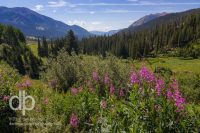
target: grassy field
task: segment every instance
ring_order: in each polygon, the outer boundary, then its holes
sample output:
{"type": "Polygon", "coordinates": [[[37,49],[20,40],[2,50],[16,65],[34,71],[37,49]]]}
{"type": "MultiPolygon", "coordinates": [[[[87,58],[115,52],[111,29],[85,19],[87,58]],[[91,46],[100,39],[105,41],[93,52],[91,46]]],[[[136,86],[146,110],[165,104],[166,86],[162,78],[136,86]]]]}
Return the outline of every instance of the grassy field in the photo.
{"type": "Polygon", "coordinates": [[[28,42],[28,47],[31,49],[35,56],[38,56],[38,45],[36,43],[32,42],[30,42],[29,44],[28,42]]]}
{"type": "MultiPolygon", "coordinates": [[[[177,57],[159,57],[155,58],[148,58],[144,60],[133,60],[135,61],[130,60],[122,59],[122,63],[128,63],[133,64],[137,67],[139,67],[144,64],[152,67],[152,69],[155,69],[157,67],[163,67],[171,69],[173,72],[178,73],[193,73],[200,74],[200,59],[185,59],[177,57]]],[[[29,47],[33,52],[36,56],[38,56],[37,45],[36,43],[32,42],[28,44],[29,47]]],[[[83,56],[85,60],[91,60],[93,61],[97,59],[97,57],[93,56],[83,56]]]]}

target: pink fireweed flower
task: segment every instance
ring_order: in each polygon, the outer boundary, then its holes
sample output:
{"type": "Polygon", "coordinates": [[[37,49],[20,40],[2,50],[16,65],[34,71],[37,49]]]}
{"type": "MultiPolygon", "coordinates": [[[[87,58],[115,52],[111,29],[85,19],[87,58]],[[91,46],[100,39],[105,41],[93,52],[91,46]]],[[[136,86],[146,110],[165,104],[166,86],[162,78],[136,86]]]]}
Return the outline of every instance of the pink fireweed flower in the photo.
{"type": "Polygon", "coordinates": [[[93,74],[93,80],[98,81],[99,79],[99,77],[98,72],[94,71],[93,74]]]}
{"type": "Polygon", "coordinates": [[[156,82],[156,88],[155,86],[157,94],[159,97],[161,93],[161,89],[163,89],[165,85],[165,81],[161,79],[158,79],[156,82]]]}
{"type": "Polygon", "coordinates": [[[17,83],[16,85],[19,90],[20,88],[20,90],[24,88],[24,85],[21,83],[17,83]]]}
{"type": "Polygon", "coordinates": [[[119,94],[120,97],[124,97],[125,95],[123,89],[120,89],[119,94]]]}
{"type": "Polygon", "coordinates": [[[130,78],[131,84],[138,84],[139,82],[138,75],[134,72],[132,72],[130,78]]]}
{"type": "Polygon", "coordinates": [[[83,87],[81,85],[78,89],[79,92],[82,92],[83,91],[83,87]]]}
{"type": "Polygon", "coordinates": [[[149,71],[147,67],[142,67],[140,71],[140,75],[141,77],[149,82],[151,82],[155,80],[155,77],[153,73],[149,71]]]}
{"type": "Polygon", "coordinates": [[[104,77],[104,82],[105,84],[109,84],[110,83],[110,79],[107,73],[104,77]]]}
{"type": "Polygon", "coordinates": [[[72,94],[75,95],[78,93],[78,89],[76,88],[72,88],[71,91],[72,94]]]}
{"type": "Polygon", "coordinates": [[[27,79],[23,84],[24,87],[30,88],[32,85],[31,81],[27,79]]]}
{"type": "Polygon", "coordinates": [[[172,82],[170,89],[168,89],[167,94],[168,99],[170,99],[174,101],[175,103],[176,108],[177,106],[177,110],[178,112],[184,110],[185,99],[183,97],[180,91],[179,90],[178,82],[175,80],[173,80],[173,84],[172,82]]]}
{"type": "Polygon", "coordinates": [[[177,106],[178,110],[179,111],[180,111],[184,110],[184,106],[185,100],[182,96],[179,90],[175,90],[174,97],[175,105],[177,106]]]}
{"type": "Polygon", "coordinates": [[[47,98],[44,99],[44,104],[48,105],[47,104],[49,103],[49,99],[47,98]]]}
{"type": "Polygon", "coordinates": [[[73,113],[70,118],[70,124],[73,128],[77,128],[79,123],[78,116],[77,115],[73,113]]]}
{"type": "Polygon", "coordinates": [[[57,80],[51,80],[50,85],[52,88],[56,88],[57,84],[57,80]]]}
{"type": "Polygon", "coordinates": [[[104,100],[103,99],[100,103],[100,104],[103,109],[107,108],[107,102],[104,100]]]}
{"type": "Polygon", "coordinates": [[[94,92],[94,88],[93,87],[89,87],[89,91],[92,92],[94,92]]]}
{"type": "Polygon", "coordinates": [[[10,98],[10,96],[4,96],[3,99],[3,101],[7,102],[10,98]]]}
{"type": "Polygon", "coordinates": [[[110,95],[114,95],[115,91],[115,89],[113,85],[111,85],[110,90],[110,95]]]}
{"type": "Polygon", "coordinates": [[[170,88],[169,90],[168,88],[167,93],[167,97],[170,101],[173,97],[173,94],[170,88]]]}

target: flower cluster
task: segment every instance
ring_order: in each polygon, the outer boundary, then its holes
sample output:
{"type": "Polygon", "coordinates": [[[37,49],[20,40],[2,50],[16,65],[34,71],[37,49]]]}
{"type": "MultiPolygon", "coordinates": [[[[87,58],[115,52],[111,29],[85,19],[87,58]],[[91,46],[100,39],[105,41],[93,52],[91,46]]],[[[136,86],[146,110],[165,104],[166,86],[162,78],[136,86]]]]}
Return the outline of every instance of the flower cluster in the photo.
{"type": "Polygon", "coordinates": [[[21,83],[17,83],[17,85],[16,85],[19,89],[23,89],[32,87],[32,85],[31,81],[27,79],[26,81],[25,79],[25,81],[21,83]]]}
{"type": "Polygon", "coordinates": [[[171,85],[171,86],[167,91],[167,98],[170,100],[174,101],[176,106],[178,110],[176,111],[180,111],[184,110],[185,99],[183,97],[180,91],[179,92],[179,88],[178,83],[175,79],[171,85]]]}
{"type": "Polygon", "coordinates": [[[104,100],[102,100],[100,104],[103,109],[105,109],[107,106],[107,102],[104,100]]]}
{"type": "Polygon", "coordinates": [[[140,75],[142,79],[143,77],[143,79],[149,81],[147,82],[151,82],[155,80],[155,77],[153,73],[149,71],[147,67],[142,67],[140,71],[140,75]]]}
{"type": "Polygon", "coordinates": [[[56,88],[57,84],[57,80],[51,80],[50,83],[50,85],[52,88],[56,88]]]}
{"type": "Polygon", "coordinates": [[[137,74],[135,73],[137,72],[132,72],[130,78],[131,84],[138,84],[139,83],[139,79],[137,74]]]}
{"type": "Polygon", "coordinates": [[[10,98],[10,96],[6,96],[6,94],[3,98],[3,101],[7,102],[10,98]]]}
{"type": "Polygon", "coordinates": [[[156,85],[155,88],[158,96],[160,96],[161,92],[161,88],[162,90],[165,86],[165,81],[163,79],[159,79],[156,81],[156,85]]]}
{"type": "Polygon", "coordinates": [[[111,96],[115,94],[115,89],[114,85],[111,85],[110,88],[110,94],[111,96]]]}
{"type": "Polygon", "coordinates": [[[72,94],[74,95],[78,94],[78,89],[76,88],[72,88],[71,91],[72,94]]]}
{"type": "Polygon", "coordinates": [[[70,124],[72,128],[77,128],[79,123],[78,116],[77,115],[73,113],[70,118],[70,124]]]}
{"type": "Polygon", "coordinates": [[[109,84],[110,83],[110,79],[107,73],[104,77],[104,82],[105,84],[109,84]]]}
{"type": "Polygon", "coordinates": [[[93,80],[98,81],[99,79],[99,75],[97,71],[94,71],[93,74],[93,80]]]}

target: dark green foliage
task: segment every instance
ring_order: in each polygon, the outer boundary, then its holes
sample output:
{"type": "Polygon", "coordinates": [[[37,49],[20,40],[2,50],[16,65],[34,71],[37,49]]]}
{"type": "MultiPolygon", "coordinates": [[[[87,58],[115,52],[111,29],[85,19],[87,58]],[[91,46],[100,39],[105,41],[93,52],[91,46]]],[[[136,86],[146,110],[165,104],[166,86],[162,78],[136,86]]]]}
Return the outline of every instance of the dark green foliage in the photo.
{"type": "Polygon", "coordinates": [[[186,57],[191,57],[195,59],[200,57],[200,41],[198,41],[193,43],[192,43],[188,46],[184,48],[179,50],[179,56],[186,57]]]}
{"type": "Polygon", "coordinates": [[[73,51],[75,51],[77,54],[78,50],[77,41],[75,36],[72,30],[71,30],[67,33],[67,37],[65,38],[66,40],[65,39],[66,43],[67,46],[64,47],[66,47],[68,52],[71,53],[73,51]]]}
{"type": "Polygon", "coordinates": [[[41,45],[39,37],[38,39],[38,56],[43,57],[48,57],[49,53],[49,47],[47,41],[45,37],[42,37],[42,43],[41,45]]]}
{"type": "Polygon", "coordinates": [[[33,54],[30,49],[26,46],[26,42],[25,37],[21,31],[12,27],[13,26],[6,26],[0,25],[0,43],[0,59],[5,61],[10,65],[18,70],[20,74],[24,74],[22,75],[28,74],[33,78],[38,78],[39,76],[39,66],[41,65],[41,61],[38,60],[33,54]]]}
{"type": "Polygon", "coordinates": [[[56,55],[58,55],[58,52],[62,49],[63,49],[69,53],[70,54],[73,52],[71,51],[75,51],[76,54],[78,54],[78,44],[76,36],[75,36],[73,31],[71,29],[64,38],[60,38],[60,39],[58,38],[54,40],[51,40],[51,44],[50,49],[51,54],[56,55]]]}
{"type": "MultiPolygon", "coordinates": [[[[200,9],[196,9],[198,10],[193,10],[181,13],[176,13],[167,15],[154,20],[133,29],[128,29],[120,32],[112,36],[98,36],[87,38],[85,38],[80,42],[82,50],[84,54],[95,55],[99,54],[103,55],[107,52],[114,54],[115,56],[127,58],[128,57],[134,58],[147,57],[156,55],[161,54],[166,54],[171,51],[175,48],[181,48],[188,47],[189,43],[194,41],[200,38],[200,9]]],[[[196,51],[192,56],[196,57],[196,51]]]]}

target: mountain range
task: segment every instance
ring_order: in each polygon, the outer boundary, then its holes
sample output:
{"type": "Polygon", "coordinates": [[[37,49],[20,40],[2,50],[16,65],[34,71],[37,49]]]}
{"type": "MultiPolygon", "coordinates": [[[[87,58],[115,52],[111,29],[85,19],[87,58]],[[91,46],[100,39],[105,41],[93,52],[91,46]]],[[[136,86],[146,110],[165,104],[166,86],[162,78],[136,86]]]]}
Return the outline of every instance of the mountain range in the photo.
{"type": "Polygon", "coordinates": [[[102,36],[104,35],[109,36],[110,36],[115,34],[121,30],[111,30],[106,32],[100,31],[91,31],[89,32],[95,35],[102,36]]]}
{"type": "Polygon", "coordinates": [[[161,18],[165,16],[170,16],[172,15],[165,12],[147,15],[143,17],[136,21],[125,29],[113,30],[107,32],[97,31],[90,31],[90,32],[83,28],[79,26],[75,25],[70,26],[60,21],[55,20],[51,18],[40,14],[27,8],[21,7],[10,8],[4,7],[0,7],[0,23],[8,25],[11,25],[22,30],[25,35],[28,36],[34,37],[43,36],[50,38],[62,37],[66,35],[67,31],[72,30],[74,31],[75,35],[79,38],[87,37],[95,35],[100,36],[107,35],[105,36],[110,36],[117,33],[135,31],[136,29],[140,29],[147,26],[149,22],[155,21],[159,18],[161,18]]]}
{"type": "Polygon", "coordinates": [[[0,7],[0,23],[8,25],[11,25],[23,31],[26,35],[27,36],[45,36],[48,38],[53,38],[65,36],[66,34],[70,29],[74,31],[74,32],[79,38],[86,37],[90,36],[92,34],[88,32],[88,31],[81,27],[76,25],[73,25],[71,26],[59,21],[53,19],[49,17],[42,15],[27,8],[21,7],[10,8],[4,7],[0,7]]]}

